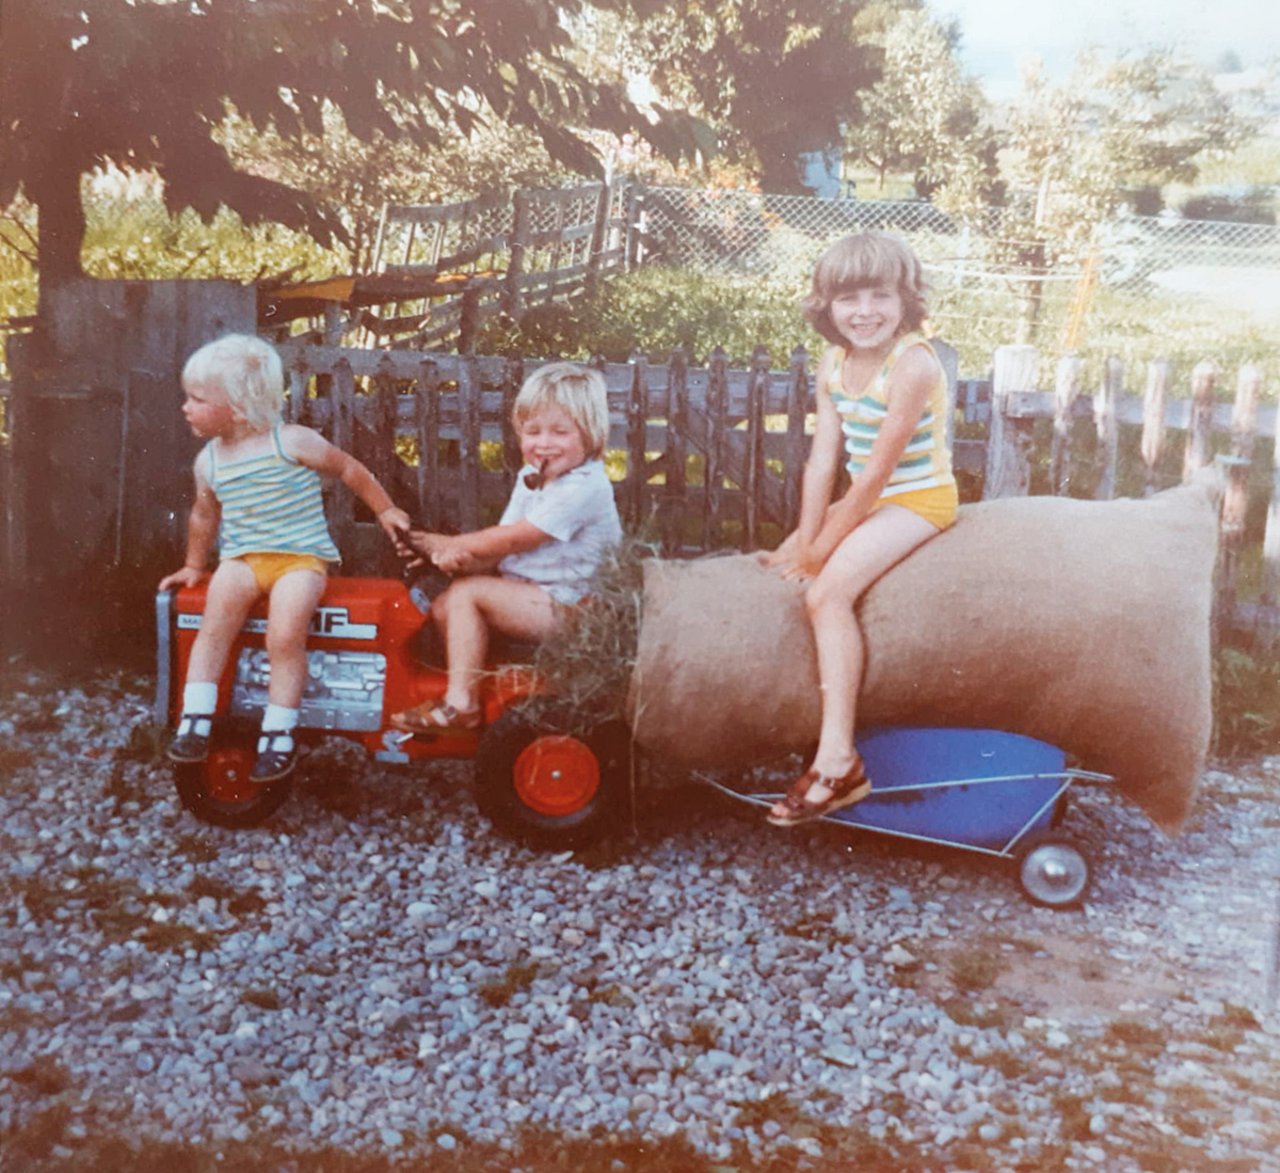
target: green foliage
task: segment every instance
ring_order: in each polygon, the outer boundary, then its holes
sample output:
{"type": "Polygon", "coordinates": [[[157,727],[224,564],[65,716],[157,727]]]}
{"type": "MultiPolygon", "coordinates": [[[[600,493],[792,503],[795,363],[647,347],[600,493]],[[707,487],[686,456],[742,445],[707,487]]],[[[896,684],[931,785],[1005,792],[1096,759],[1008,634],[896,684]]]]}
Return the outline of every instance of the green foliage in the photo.
{"type": "Polygon", "coordinates": [[[721,147],[732,160],[756,165],[764,191],[801,192],[797,155],[839,145],[844,124],[859,117],[861,94],[878,79],[882,52],[872,38],[896,10],[916,4],[894,0],[868,4],[865,0],[688,0],[653,13],[634,26],[625,46],[627,64],[677,105],[703,115],[721,131],[721,147]]]}
{"type": "Polygon", "coordinates": [[[731,365],[746,366],[756,345],[768,347],[773,365],[785,365],[793,348],[803,343],[811,348],[821,342],[800,319],[797,290],[765,279],[695,270],[652,266],[608,279],[594,299],[582,299],[569,306],[541,306],[530,309],[516,325],[508,321],[491,323],[481,334],[478,349],[497,353],[585,359],[598,354],[612,361],[625,361],[638,351],[654,362],[665,362],[675,348],[683,347],[693,363],[701,363],[716,345],[727,351],[731,365]]]}
{"type": "Polygon", "coordinates": [[[987,207],[996,193],[995,146],[984,97],[977,83],[963,75],[947,31],[925,12],[903,11],[883,36],[883,77],[864,95],[862,111],[847,145],[874,168],[881,192],[890,171],[914,175],[916,194],[928,198],[941,193],[944,208],[958,214],[987,207]]]}
{"type": "Polygon", "coordinates": [[[1256,656],[1239,648],[1223,647],[1217,653],[1214,663],[1214,753],[1223,757],[1237,757],[1260,753],[1280,753],[1280,656],[1256,656]]]}
{"type": "Polygon", "coordinates": [[[105,161],[160,175],[170,209],[192,208],[207,219],[225,205],[254,221],[274,221],[312,234],[323,244],[343,236],[342,218],[307,192],[239,168],[216,135],[230,104],[253,127],[292,140],[324,134],[326,110],[338,108],[348,131],[363,142],[408,141],[425,153],[440,147],[450,126],[465,136],[484,124],[486,116],[535,133],[559,165],[589,174],[599,171],[598,157],[573,128],[588,126],[639,134],[672,155],[692,150],[697,137],[688,118],[661,111],[642,118],[619,84],[597,83],[568,60],[572,39],[561,15],[581,12],[584,0],[286,0],[194,0],[179,4],[156,0],[48,0],[6,7],[0,61],[0,209],[22,191],[41,209],[43,277],[58,280],[78,275],[84,217],[77,198],[81,176],[105,161]]]}

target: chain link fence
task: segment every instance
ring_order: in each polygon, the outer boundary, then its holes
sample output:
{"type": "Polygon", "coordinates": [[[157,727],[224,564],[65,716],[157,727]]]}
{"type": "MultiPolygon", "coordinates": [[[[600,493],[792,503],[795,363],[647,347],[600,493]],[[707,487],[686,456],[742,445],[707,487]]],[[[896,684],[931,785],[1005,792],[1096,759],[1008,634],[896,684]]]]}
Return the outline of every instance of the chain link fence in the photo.
{"type": "MultiPolygon", "coordinates": [[[[1003,227],[1004,210],[990,208],[977,224],[959,221],[925,200],[873,201],[765,194],[728,189],[708,190],[662,187],[646,189],[643,204],[643,230],[647,256],[671,264],[729,269],[747,273],[771,271],[780,250],[798,248],[814,253],[841,234],[876,229],[896,232],[908,238],[926,264],[970,276],[982,274],[1005,277],[1017,274],[1016,266],[1001,258],[1024,242],[1012,239],[1003,227]]],[[[1125,215],[1103,226],[1097,237],[1100,279],[1113,286],[1132,289],[1188,266],[1280,270],[1280,226],[1125,215]]],[[[1075,278],[1083,272],[1084,263],[1060,263],[1050,267],[1052,276],[1075,278]]]]}

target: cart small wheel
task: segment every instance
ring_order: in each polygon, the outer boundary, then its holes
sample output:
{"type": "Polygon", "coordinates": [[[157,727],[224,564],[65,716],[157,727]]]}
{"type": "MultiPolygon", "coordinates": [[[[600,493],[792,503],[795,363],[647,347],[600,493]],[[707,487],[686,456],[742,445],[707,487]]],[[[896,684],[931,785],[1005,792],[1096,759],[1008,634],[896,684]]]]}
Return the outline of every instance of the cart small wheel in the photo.
{"type": "Polygon", "coordinates": [[[209,756],[203,763],[175,763],[173,768],[176,787],[181,804],[203,822],[230,829],[248,828],[262,824],[283,805],[291,793],[292,779],[288,777],[266,784],[249,782],[249,774],[256,759],[257,730],[220,730],[214,729],[209,756]]]}
{"type": "Polygon", "coordinates": [[[1087,890],[1092,876],[1089,860],[1076,845],[1061,836],[1047,835],[1036,839],[1026,845],[1017,857],[1017,879],[1024,893],[1031,901],[1042,906],[1056,908],[1067,907],[1080,903],[1087,890]]]}
{"type": "Polygon", "coordinates": [[[628,788],[629,736],[624,724],[612,721],[573,735],[557,731],[566,726],[552,719],[535,721],[516,711],[508,711],[484,731],[477,749],[475,793],[479,809],[499,831],[529,845],[552,850],[578,848],[599,840],[620,822],[627,807],[628,788]]]}

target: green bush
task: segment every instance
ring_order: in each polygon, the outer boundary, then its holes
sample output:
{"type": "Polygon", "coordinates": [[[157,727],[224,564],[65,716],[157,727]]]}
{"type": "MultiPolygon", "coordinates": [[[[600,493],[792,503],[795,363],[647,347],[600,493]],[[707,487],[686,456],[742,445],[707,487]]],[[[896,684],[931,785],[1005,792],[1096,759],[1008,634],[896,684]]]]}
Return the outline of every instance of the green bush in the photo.
{"type": "Polygon", "coordinates": [[[1214,664],[1214,727],[1213,750],[1217,756],[1229,758],[1269,752],[1280,752],[1280,657],[1264,658],[1235,647],[1223,647],[1217,653],[1214,664]]]}

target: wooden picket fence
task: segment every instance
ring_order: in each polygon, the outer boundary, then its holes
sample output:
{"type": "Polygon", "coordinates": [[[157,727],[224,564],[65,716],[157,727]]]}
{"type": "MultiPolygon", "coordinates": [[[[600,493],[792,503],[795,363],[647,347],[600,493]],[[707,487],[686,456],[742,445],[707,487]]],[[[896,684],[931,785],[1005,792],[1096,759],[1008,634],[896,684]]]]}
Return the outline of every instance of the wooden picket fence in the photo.
{"type": "MultiPolygon", "coordinates": [[[[964,500],[1047,492],[1100,499],[1148,493],[1178,482],[1215,462],[1225,466],[1220,614],[1225,628],[1246,630],[1269,647],[1280,639],[1280,479],[1275,456],[1276,408],[1260,405],[1262,370],[1249,364],[1237,372],[1235,404],[1216,402],[1220,373],[1207,362],[1196,367],[1187,397],[1177,399],[1167,363],[1150,364],[1141,394],[1124,392],[1125,373],[1117,359],[1109,361],[1100,387],[1084,392],[1079,359],[1063,359],[1052,391],[1034,387],[1039,357],[1033,346],[999,347],[990,380],[956,380],[954,353],[943,345],[942,356],[955,391],[955,462],[964,500]],[[1246,602],[1241,589],[1244,566],[1258,567],[1259,590],[1246,602]]],[[[597,361],[608,388],[612,424],[607,459],[626,528],[651,540],[667,556],[769,544],[795,524],[812,410],[811,358],[802,348],[793,353],[785,370],[773,369],[761,348],[748,369],[732,369],[719,349],[698,367],[676,352],[667,363],[597,361]]],[[[320,347],[295,343],[281,345],[291,377],[290,418],[319,427],[365,460],[426,527],[465,531],[496,519],[519,466],[518,446],[508,422],[515,394],[537,361],[483,356],[320,347]]],[[[372,550],[371,526],[359,523],[349,494],[334,495],[332,518],[343,550],[372,550]]]]}

